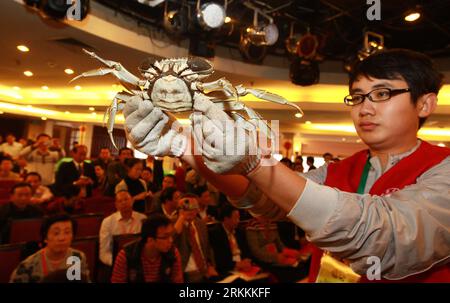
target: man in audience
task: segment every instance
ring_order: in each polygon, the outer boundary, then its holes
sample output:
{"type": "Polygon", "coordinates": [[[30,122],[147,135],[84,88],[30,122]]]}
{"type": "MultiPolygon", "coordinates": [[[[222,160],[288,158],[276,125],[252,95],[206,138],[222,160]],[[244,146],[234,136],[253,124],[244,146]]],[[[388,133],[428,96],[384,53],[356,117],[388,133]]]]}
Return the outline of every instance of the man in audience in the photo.
{"type": "Polygon", "coordinates": [[[109,149],[109,148],[104,147],[106,148],[101,148],[98,158],[92,163],[94,166],[100,164],[101,166],[106,168],[112,161],[111,153],[109,149]]]}
{"type": "Polygon", "coordinates": [[[327,165],[331,162],[333,161],[333,155],[331,153],[327,152],[323,154],[323,158],[325,162],[326,165],[327,163],[327,165]]]}
{"type": "Polygon", "coordinates": [[[160,209],[161,205],[160,197],[163,190],[170,187],[176,187],[176,180],[174,175],[172,174],[167,174],[163,179],[162,183],[162,187],[160,191],[156,192],[153,196],[150,207],[150,211],[153,212],[158,209],[160,209]]]}
{"type": "Polygon", "coordinates": [[[13,161],[12,159],[7,157],[8,158],[3,158],[0,163],[0,180],[2,180],[21,181],[22,180],[19,174],[15,173],[12,171],[13,167],[13,161]]]}
{"type": "Polygon", "coordinates": [[[122,283],[129,282],[133,283],[144,282],[160,282],[183,283],[183,277],[180,254],[177,249],[173,244],[174,229],[170,219],[160,214],[156,214],[151,216],[143,222],[140,240],[131,243],[125,246],[119,253],[115,261],[114,268],[111,280],[114,283],[122,283]]]}
{"type": "Polygon", "coordinates": [[[147,189],[151,191],[152,193],[156,193],[159,189],[158,190],[158,185],[154,182],[153,177],[153,170],[149,167],[144,167],[141,175],[141,179],[142,179],[146,182],[147,186],[147,189]]]}
{"type": "Polygon", "coordinates": [[[21,143],[16,142],[16,138],[13,133],[9,133],[6,137],[6,142],[0,145],[0,151],[2,151],[5,155],[10,157],[15,160],[19,155],[19,154],[23,147],[21,143]]]}
{"type": "Polygon", "coordinates": [[[41,184],[41,177],[39,173],[35,172],[31,172],[27,174],[25,178],[25,182],[30,184],[32,189],[32,195],[31,202],[38,205],[49,201],[53,198],[53,195],[49,188],[41,184]]]}
{"type": "Polygon", "coordinates": [[[115,204],[117,211],[103,220],[100,230],[100,237],[99,256],[102,263],[108,266],[112,266],[113,262],[113,236],[124,234],[136,234],[141,232],[142,222],[147,217],[145,215],[138,212],[133,211],[133,201],[130,194],[126,191],[120,191],[116,193],[115,204]]]}
{"type": "Polygon", "coordinates": [[[181,194],[175,187],[169,187],[165,189],[161,192],[161,194],[160,199],[161,203],[160,207],[155,209],[154,212],[162,214],[169,218],[174,224],[177,221],[178,217],[178,205],[181,194]]]}
{"type": "Polygon", "coordinates": [[[314,157],[310,156],[308,156],[307,159],[307,164],[309,167],[308,171],[310,171],[316,169],[316,167],[314,165],[314,157]]]}
{"type": "Polygon", "coordinates": [[[35,143],[26,147],[20,152],[20,156],[24,157],[28,161],[27,170],[32,171],[39,172],[42,178],[42,184],[47,186],[54,183],[55,172],[55,168],[56,164],[61,158],[65,156],[65,153],[61,146],[54,146],[54,150],[49,149],[52,145],[51,137],[46,134],[39,134],[37,138],[35,143]]]}
{"type": "Polygon", "coordinates": [[[195,193],[198,197],[199,206],[198,217],[206,223],[208,223],[216,221],[217,217],[217,207],[211,204],[214,204],[207,186],[201,186],[196,189],[195,193]]]}
{"type": "Polygon", "coordinates": [[[87,153],[87,147],[84,145],[77,145],[71,150],[73,161],[69,162],[63,162],[60,166],[56,174],[55,190],[56,190],[58,194],[67,197],[73,197],[84,198],[92,196],[92,189],[97,186],[97,179],[94,167],[91,163],[85,161],[87,153]]]}
{"type": "Polygon", "coordinates": [[[125,160],[133,158],[133,152],[131,148],[124,147],[119,150],[118,160],[110,163],[107,168],[107,179],[108,187],[105,194],[109,196],[114,196],[115,192],[115,187],[120,181],[126,177],[127,173],[127,168],[125,164],[125,160]]]}
{"type": "Polygon", "coordinates": [[[32,194],[32,189],[30,184],[26,183],[19,183],[14,185],[11,192],[10,202],[0,206],[0,243],[8,243],[9,239],[9,220],[18,219],[38,218],[43,216],[42,210],[38,207],[32,204],[31,200],[32,194]]]}
{"type": "Polygon", "coordinates": [[[199,208],[198,201],[198,197],[192,194],[184,194],[180,200],[181,207],[178,220],[175,226],[177,234],[175,241],[176,245],[180,251],[184,275],[186,282],[205,282],[217,279],[218,275],[214,265],[213,252],[209,242],[207,227],[203,221],[197,217],[199,208]]]}
{"type": "Polygon", "coordinates": [[[210,242],[213,250],[218,273],[222,276],[226,276],[229,272],[233,270],[246,272],[250,270],[252,266],[252,262],[246,249],[245,236],[237,230],[240,220],[240,214],[238,209],[229,204],[225,204],[220,208],[219,217],[221,224],[215,224],[209,231],[209,237],[214,240],[210,242]]]}

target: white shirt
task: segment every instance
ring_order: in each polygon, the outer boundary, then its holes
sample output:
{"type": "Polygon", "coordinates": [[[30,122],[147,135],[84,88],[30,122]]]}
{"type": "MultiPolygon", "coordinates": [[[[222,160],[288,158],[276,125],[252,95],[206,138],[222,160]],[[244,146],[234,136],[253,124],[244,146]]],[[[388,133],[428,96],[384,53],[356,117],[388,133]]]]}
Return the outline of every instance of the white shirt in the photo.
{"type": "Polygon", "coordinates": [[[0,150],[9,155],[13,158],[17,158],[19,155],[19,154],[23,147],[21,143],[15,142],[14,141],[11,145],[7,142],[4,143],[0,145],[0,150]]]}
{"type": "Polygon", "coordinates": [[[125,221],[122,217],[121,213],[117,211],[103,220],[100,230],[100,234],[99,238],[100,242],[99,253],[99,257],[102,262],[107,265],[112,266],[113,256],[112,257],[113,243],[113,236],[117,235],[126,234],[136,234],[141,232],[142,220],[148,218],[143,214],[133,211],[130,219],[125,221]]]}

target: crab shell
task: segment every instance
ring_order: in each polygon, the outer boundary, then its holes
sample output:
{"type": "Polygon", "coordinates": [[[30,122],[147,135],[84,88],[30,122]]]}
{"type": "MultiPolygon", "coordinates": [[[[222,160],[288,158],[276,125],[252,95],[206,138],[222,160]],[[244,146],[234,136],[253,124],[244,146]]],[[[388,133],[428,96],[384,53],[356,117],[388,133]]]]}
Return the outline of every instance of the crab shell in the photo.
{"type": "Polygon", "coordinates": [[[180,112],[193,110],[193,95],[198,89],[195,83],[209,76],[213,73],[213,66],[209,61],[201,58],[188,58],[166,59],[158,61],[150,57],[140,65],[139,70],[146,79],[146,83],[144,86],[144,90],[148,96],[148,99],[156,106],[164,110],[171,112],[180,112]]]}

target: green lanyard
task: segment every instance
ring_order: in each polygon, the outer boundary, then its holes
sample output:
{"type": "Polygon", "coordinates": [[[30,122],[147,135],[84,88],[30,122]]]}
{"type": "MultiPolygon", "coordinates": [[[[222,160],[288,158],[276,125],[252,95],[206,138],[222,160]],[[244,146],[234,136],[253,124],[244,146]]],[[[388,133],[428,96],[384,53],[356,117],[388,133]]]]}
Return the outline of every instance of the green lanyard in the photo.
{"type": "Polygon", "coordinates": [[[367,179],[371,165],[370,162],[370,157],[368,157],[367,161],[366,161],[360,181],[357,191],[358,194],[363,194],[364,192],[365,186],[366,188],[367,179]]]}

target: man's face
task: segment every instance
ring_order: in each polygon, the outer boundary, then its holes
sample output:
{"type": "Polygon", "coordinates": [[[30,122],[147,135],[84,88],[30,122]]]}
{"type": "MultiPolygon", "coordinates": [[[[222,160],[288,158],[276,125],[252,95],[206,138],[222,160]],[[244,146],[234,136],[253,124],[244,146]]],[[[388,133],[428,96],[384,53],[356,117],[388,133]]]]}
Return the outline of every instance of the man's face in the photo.
{"type": "Polygon", "coordinates": [[[0,166],[0,170],[4,172],[10,172],[12,170],[13,166],[13,164],[11,160],[2,160],[0,166]]]}
{"type": "Polygon", "coordinates": [[[157,236],[155,240],[154,238],[155,248],[161,253],[167,253],[172,247],[173,243],[174,229],[172,225],[173,224],[170,224],[166,226],[162,226],[158,227],[157,232],[157,236]]]}
{"type": "Polygon", "coordinates": [[[327,164],[332,160],[332,156],[330,155],[325,155],[324,158],[325,163],[327,163],[327,164]]]}
{"type": "Polygon", "coordinates": [[[11,196],[11,201],[19,208],[24,208],[31,203],[32,191],[30,187],[24,186],[25,187],[20,187],[16,188],[11,196]]]}
{"type": "Polygon", "coordinates": [[[51,225],[48,231],[46,240],[47,248],[55,252],[61,253],[68,250],[71,245],[73,237],[73,229],[71,221],[60,221],[62,222],[57,222],[51,225]]]}
{"type": "Polygon", "coordinates": [[[103,168],[101,167],[103,166],[97,165],[95,167],[95,173],[98,178],[100,178],[104,176],[105,172],[103,168]]]}
{"type": "Polygon", "coordinates": [[[32,187],[34,191],[41,185],[41,181],[38,176],[33,175],[29,175],[26,179],[25,182],[29,183],[32,187]]]}
{"type": "Polygon", "coordinates": [[[109,149],[101,149],[99,157],[100,157],[100,159],[104,160],[108,160],[110,157],[110,153],[109,149]]]}
{"type": "Polygon", "coordinates": [[[9,135],[6,137],[6,141],[10,144],[11,144],[15,141],[15,137],[13,135],[9,135]]]}
{"type": "MultiPolygon", "coordinates": [[[[418,128],[418,111],[412,102],[410,93],[404,93],[392,97],[391,99],[381,102],[372,102],[366,98],[363,103],[351,107],[351,116],[358,134],[362,141],[368,145],[371,149],[383,150],[392,149],[407,145],[412,136],[416,136],[418,128]]],[[[391,80],[361,77],[353,83],[350,93],[366,94],[377,88],[403,89],[408,87],[407,83],[403,80],[391,80]]]]}
{"type": "Polygon", "coordinates": [[[141,175],[140,177],[147,182],[151,182],[153,179],[153,175],[150,171],[146,170],[143,170],[141,175]]]}
{"type": "Polygon", "coordinates": [[[128,172],[128,176],[132,179],[138,179],[141,175],[143,170],[143,166],[142,162],[138,162],[131,167],[128,172]]]}
{"type": "Polygon", "coordinates": [[[79,147],[78,147],[76,152],[74,153],[73,154],[73,158],[76,162],[80,163],[84,161],[86,159],[87,153],[87,148],[82,146],[81,146],[79,147]]]}
{"type": "Polygon", "coordinates": [[[205,206],[210,205],[212,201],[211,196],[209,192],[210,191],[204,191],[200,196],[200,197],[199,201],[201,205],[205,206]]]}
{"type": "Polygon", "coordinates": [[[126,149],[127,150],[122,150],[119,156],[119,161],[123,163],[126,159],[130,159],[133,158],[132,150],[126,149]]]}
{"type": "Polygon", "coordinates": [[[175,185],[174,179],[171,177],[170,177],[167,176],[163,178],[162,185],[162,189],[164,189],[170,187],[174,187],[175,185]]]}
{"type": "Polygon", "coordinates": [[[131,195],[127,192],[123,191],[116,194],[115,206],[118,211],[123,212],[132,211],[132,207],[133,203],[131,195]]]}

